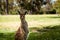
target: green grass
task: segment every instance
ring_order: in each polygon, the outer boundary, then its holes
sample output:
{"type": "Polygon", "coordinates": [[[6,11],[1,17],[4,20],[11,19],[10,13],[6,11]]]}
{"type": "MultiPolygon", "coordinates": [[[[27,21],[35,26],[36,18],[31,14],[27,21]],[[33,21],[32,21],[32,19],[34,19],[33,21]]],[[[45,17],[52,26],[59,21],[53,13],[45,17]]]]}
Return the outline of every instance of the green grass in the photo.
{"type": "MultiPolygon", "coordinates": [[[[26,15],[26,20],[29,21],[46,21],[49,20],[47,21],[52,20],[60,20],[60,16],[56,15],[26,15]]],[[[10,15],[2,15],[4,16],[0,15],[0,22],[19,22],[20,21],[19,16],[20,15],[12,15],[14,16],[10,15]]]]}
{"type": "Polygon", "coordinates": [[[12,15],[14,16],[10,15],[0,15],[0,22],[8,22],[19,21],[19,17],[15,15],[16,16],[12,15]]]}
{"type": "MultiPolygon", "coordinates": [[[[30,33],[29,38],[28,36],[28,40],[60,40],[60,25],[55,25],[57,26],[51,26],[53,27],[49,26],[45,27],[42,29],[37,29],[36,28],[37,32],[34,32],[30,33]]],[[[34,29],[34,28],[33,27],[33,29],[34,29]]]]}
{"type": "MultiPolygon", "coordinates": [[[[42,26],[51,25],[56,25],[60,24],[60,16],[56,15],[26,15],[26,19],[29,25],[29,27],[35,27],[39,26],[39,28],[42,24],[42,26]],[[31,25],[31,23],[32,23],[32,24],[31,25]],[[35,25],[34,26],[34,24],[35,24],[35,25]]],[[[4,16],[0,15],[0,23],[4,23],[8,23],[9,26],[9,21],[12,25],[13,24],[13,26],[15,21],[15,24],[19,22],[20,22],[19,15],[12,15],[14,16],[10,15],[2,15],[4,16]],[[11,23],[11,22],[12,22],[12,23],[11,23]]],[[[2,24],[2,25],[3,25],[4,24],[2,24]]]]}
{"type": "Polygon", "coordinates": [[[15,33],[0,33],[0,40],[14,40],[14,37],[15,33]]]}
{"type": "MultiPolygon", "coordinates": [[[[55,25],[57,26],[51,26],[53,27],[49,26],[43,28],[43,29],[38,28],[34,28],[31,30],[35,29],[37,31],[35,32],[31,32],[28,38],[28,40],[60,40],[60,25],[55,25]]],[[[10,33],[12,32],[8,33],[0,33],[0,40],[14,40],[15,32],[10,33]]],[[[31,28],[30,27],[30,29],[31,29],[31,28]]]]}
{"type": "MultiPolygon", "coordinates": [[[[26,15],[26,19],[29,25],[29,28],[30,32],[31,32],[28,38],[28,40],[60,40],[60,16],[56,15],[26,15]],[[29,24],[29,23],[30,23],[31,24],[29,24]]],[[[13,22],[18,22],[16,23],[20,22],[19,15],[0,15],[0,40],[14,40],[15,32],[17,30],[17,26],[15,27],[13,27],[17,24],[13,22]],[[11,22],[13,23],[10,23],[11,22]],[[11,27],[11,25],[12,25],[12,26],[11,27]]]]}

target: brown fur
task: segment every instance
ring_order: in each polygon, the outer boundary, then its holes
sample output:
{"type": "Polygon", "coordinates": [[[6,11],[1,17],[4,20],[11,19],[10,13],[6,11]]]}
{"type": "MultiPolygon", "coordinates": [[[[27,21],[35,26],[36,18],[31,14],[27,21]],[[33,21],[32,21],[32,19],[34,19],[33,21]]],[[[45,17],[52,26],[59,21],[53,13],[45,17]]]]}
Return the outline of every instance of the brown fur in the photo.
{"type": "MultiPolygon", "coordinates": [[[[25,14],[20,14],[21,24],[21,25],[18,29],[15,36],[15,40],[26,40],[27,39],[28,31],[29,33],[28,29],[28,25],[25,19],[25,14]]],[[[21,13],[20,11],[19,13],[21,13]]]]}
{"type": "Polygon", "coordinates": [[[15,37],[15,40],[24,40],[24,35],[25,33],[21,27],[17,30],[15,37]]]}

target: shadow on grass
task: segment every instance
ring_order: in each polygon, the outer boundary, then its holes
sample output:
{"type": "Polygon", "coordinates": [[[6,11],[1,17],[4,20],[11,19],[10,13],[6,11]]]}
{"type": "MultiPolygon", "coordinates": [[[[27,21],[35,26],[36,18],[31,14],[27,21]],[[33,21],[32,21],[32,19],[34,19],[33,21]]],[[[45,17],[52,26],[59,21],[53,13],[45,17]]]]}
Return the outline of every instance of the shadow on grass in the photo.
{"type": "Polygon", "coordinates": [[[0,40],[14,40],[14,35],[16,34],[12,33],[0,33],[0,40]]]}
{"type": "Polygon", "coordinates": [[[60,18],[60,16],[54,16],[52,17],[53,16],[47,18],[60,18]]]}
{"type": "MultiPolygon", "coordinates": [[[[60,25],[55,25],[57,26],[51,26],[53,27],[49,26],[45,27],[42,29],[37,28],[39,29],[35,28],[32,29],[36,29],[37,32],[34,32],[30,33],[29,38],[28,36],[28,40],[60,40],[60,25]]],[[[31,29],[31,31],[32,31],[32,30],[31,29]]]]}
{"type": "MultiPolygon", "coordinates": [[[[41,29],[42,28],[35,28],[37,27],[30,28],[30,32],[31,32],[28,38],[28,40],[60,40],[60,25],[55,25],[57,26],[48,26],[41,29]],[[33,29],[35,32],[32,32],[33,29]]],[[[0,33],[0,40],[14,40],[14,38],[15,32],[11,33],[0,33]]]]}

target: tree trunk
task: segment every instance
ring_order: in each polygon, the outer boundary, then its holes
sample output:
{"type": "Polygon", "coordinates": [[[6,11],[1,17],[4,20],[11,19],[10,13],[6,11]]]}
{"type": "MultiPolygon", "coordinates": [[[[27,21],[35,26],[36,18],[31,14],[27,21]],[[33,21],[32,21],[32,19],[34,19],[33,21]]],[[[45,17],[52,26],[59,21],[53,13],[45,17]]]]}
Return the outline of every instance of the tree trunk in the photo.
{"type": "Polygon", "coordinates": [[[6,15],[9,14],[8,4],[8,0],[6,0],[6,15]]]}

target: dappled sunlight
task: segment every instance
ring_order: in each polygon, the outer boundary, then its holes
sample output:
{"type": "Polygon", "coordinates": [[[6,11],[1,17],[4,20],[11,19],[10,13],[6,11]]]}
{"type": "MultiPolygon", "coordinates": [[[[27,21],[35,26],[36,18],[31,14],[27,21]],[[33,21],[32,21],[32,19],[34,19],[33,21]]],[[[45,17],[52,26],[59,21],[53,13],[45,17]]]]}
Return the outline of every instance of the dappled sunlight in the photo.
{"type": "MultiPolygon", "coordinates": [[[[40,27],[40,28],[46,27],[46,26],[49,26],[49,25],[60,25],[60,18],[49,18],[49,17],[58,17],[57,15],[28,15],[26,16],[26,19],[28,23],[28,27],[30,28],[30,27],[40,27]]],[[[1,28],[4,29],[5,28],[13,30],[14,29],[15,32],[18,28],[20,26],[20,19],[19,19],[19,15],[13,15],[13,16],[12,15],[7,15],[7,16],[6,15],[0,16],[0,18],[2,18],[0,21],[0,30],[1,28]],[[7,20],[7,19],[11,19],[11,20],[7,20]],[[16,18],[18,18],[16,19],[16,18]],[[3,20],[2,19],[3,19],[3,20]],[[2,21],[1,20],[2,20],[2,21]],[[7,22],[8,21],[8,22],[7,22]]]]}

